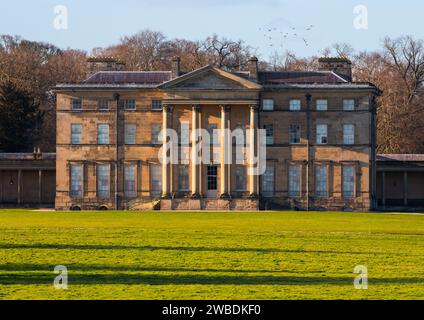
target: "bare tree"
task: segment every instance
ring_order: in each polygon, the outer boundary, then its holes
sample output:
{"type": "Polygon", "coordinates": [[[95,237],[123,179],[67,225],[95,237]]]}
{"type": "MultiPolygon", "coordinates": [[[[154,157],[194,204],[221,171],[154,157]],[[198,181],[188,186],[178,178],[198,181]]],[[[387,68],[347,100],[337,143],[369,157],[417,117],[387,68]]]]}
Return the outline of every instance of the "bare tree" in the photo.
{"type": "Polygon", "coordinates": [[[245,42],[241,40],[235,41],[225,38],[220,38],[215,34],[202,41],[202,46],[205,53],[207,57],[208,62],[214,65],[219,68],[230,70],[240,70],[244,68],[247,64],[248,59],[251,54],[252,49],[248,46],[243,43],[245,42]]]}

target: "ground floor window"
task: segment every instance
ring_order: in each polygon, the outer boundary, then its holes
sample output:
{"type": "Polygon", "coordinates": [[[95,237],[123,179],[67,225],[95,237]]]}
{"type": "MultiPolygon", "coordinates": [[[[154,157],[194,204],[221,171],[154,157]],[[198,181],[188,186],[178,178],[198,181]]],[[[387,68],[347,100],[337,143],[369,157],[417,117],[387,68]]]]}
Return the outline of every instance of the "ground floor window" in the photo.
{"type": "Polygon", "coordinates": [[[218,188],[218,167],[216,166],[208,166],[207,169],[207,190],[210,191],[216,191],[218,188]]]}
{"type": "Polygon", "coordinates": [[[98,165],[97,168],[97,193],[98,197],[102,199],[106,199],[109,198],[110,194],[110,166],[108,165],[98,165]]]}
{"type": "Polygon", "coordinates": [[[125,175],[124,184],[124,189],[125,197],[128,198],[132,198],[136,197],[136,166],[134,165],[126,165],[124,169],[124,177],[125,175]]]}
{"type": "Polygon", "coordinates": [[[189,166],[185,165],[180,165],[182,166],[179,166],[178,185],[178,188],[180,192],[188,192],[189,190],[189,166]]]}
{"type": "Polygon", "coordinates": [[[327,181],[328,174],[327,173],[327,166],[318,166],[315,168],[316,172],[316,196],[319,198],[324,198],[328,196],[328,192],[327,187],[328,186],[327,181]]]}
{"type": "Polygon", "coordinates": [[[155,165],[151,166],[151,196],[154,197],[160,197],[162,194],[162,167],[159,165],[155,165]]]}
{"type": "Polygon", "coordinates": [[[83,195],[83,166],[81,165],[71,165],[70,170],[71,168],[71,185],[70,196],[74,198],[81,198],[83,195]]]}
{"type": "Polygon", "coordinates": [[[354,193],[355,173],[355,168],[352,166],[344,166],[343,169],[343,175],[342,173],[343,179],[343,197],[346,198],[352,198],[354,197],[354,193]]]}
{"type": "Polygon", "coordinates": [[[262,195],[265,197],[272,197],[274,194],[274,167],[269,165],[267,165],[265,173],[262,176],[262,195]]]}
{"type": "Polygon", "coordinates": [[[247,190],[247,174],[246,167],[242,166],[237,166],[235,170],[235,187],[236,191],[243,192],[247,190]]]}
{"type": "Polygon", "coordinates": [[[298,165],[290,165],[289,168],[289,196],[292,197],[300,197],[300,189],[301,171],[301,167],[298,165]]]}

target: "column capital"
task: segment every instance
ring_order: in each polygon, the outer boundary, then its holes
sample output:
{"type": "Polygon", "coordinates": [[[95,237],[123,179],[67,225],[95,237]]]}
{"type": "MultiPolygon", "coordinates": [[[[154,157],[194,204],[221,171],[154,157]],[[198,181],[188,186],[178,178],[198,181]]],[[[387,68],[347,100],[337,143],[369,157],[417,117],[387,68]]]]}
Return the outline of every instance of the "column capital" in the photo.
{"type": "Polygon", "coordinates": [[[172,112],[172,106],[168,104],[164,104],[166,105],[163,105],[163,111],[168,113],[172,112]]]}
{"type": "Polygon", "coordinates": [[[221,111],[224,112],[229,112],[231,109],[232,108],[228,105],[220,105],[221,111]]]}
{"type": "Polygon", "coordinates": [[[259,109],[259,105],[257,104],[252,104],[254,105],[250,105],[250,110],[254,112],[257,112],[259,109]]]}
{"type": "Polygon", "coordinates": [[[200,108],[201,109],[200,105],[197,104],[192,106],[192,110],[196,112],[200,112],[200,108]]]}

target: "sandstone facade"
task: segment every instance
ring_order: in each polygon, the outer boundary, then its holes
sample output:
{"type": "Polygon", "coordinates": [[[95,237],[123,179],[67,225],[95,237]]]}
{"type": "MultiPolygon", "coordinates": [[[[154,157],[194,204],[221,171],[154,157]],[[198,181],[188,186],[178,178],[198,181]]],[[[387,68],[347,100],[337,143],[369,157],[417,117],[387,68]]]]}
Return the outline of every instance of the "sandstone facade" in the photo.
{"type": "MultiPolygon", "coordinates": [[[[56,208],[60,210],[71,209],[109,209],[148,210],[160,208],[164,210],[252,210],[290,207],[298,209],[335,210],[370,210],[376,203],[375,134],[375,101],[380,91],[374,85],[366,83],[353,83],[349,77],[350,62],[341,59],[321,61],[321,70],[308,72],[265,72],[257,69],[257,59],[251,59],[248,72],[231,73],[208,66],[185,74],[180,73],[179,63],[175,60],[175,70],[168,72],[145,72],[99,71],[82,83],[57,85],[57,139],[56,208]],[[164,165],[160,163],[162,140],[157,141],[157,129],[173,128],[181,135],[183,124],[191,131],[198,128],[267,129],[269,137],[267,148],[267,176],[251,176],[244,172],[249,172],[251,154],[245,154],[242,164],[220,165],[219,161],[209,164],[164,165]],[[99,125],[108,124],[108,143],[99,144],[99,125]],[[99,165],[108,166],[109,178],[98,184],[99,165]],[[133,124],[135,140],[126,144],[126,127],[133,124]],[[81,177],[72,183],[71,169],[74,165],[81,167],[81,177]],[[72,143],[72,124],[80,125],[76,131],[78,143],[72,143]],[[78,182],[81,178],[81,192],[74,196],[72,190],[78,182]],[[106,194],[99,196],[99,185],[106,194]],[[293,138],[298,133],[300,140],[293,138]],[[134,168],[127,172],[128,165],[134,168]]],[[[193,137],[189,133],[188,153],[195,147],[193,137]]],[[[227,153],[220,140],[221,151],[227,153]]]]}

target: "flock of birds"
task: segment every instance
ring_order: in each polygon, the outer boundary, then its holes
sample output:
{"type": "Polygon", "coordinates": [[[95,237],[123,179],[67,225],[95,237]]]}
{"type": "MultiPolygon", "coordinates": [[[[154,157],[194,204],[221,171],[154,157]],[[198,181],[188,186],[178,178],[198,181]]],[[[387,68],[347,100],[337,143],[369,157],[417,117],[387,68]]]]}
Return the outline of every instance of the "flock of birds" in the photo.
{"type": "Polygon", "coordinates": [[[270,43],[267,44],[271,47],[275,47],[275,40],[280,40],[280,46],[284,48],[284,43],[291,38],[297,38],[302,40],[306,47],[308,47],[309,43],[307,39],[307,35],[305,33],[311,32],[315,26],[314,25],[310,25],[305,28],[299,28],[291,27],[289,31],[285,30],[281,30],[276,27],[259,27],[259,31],[263,33],[264,38],[270,43]]]}

